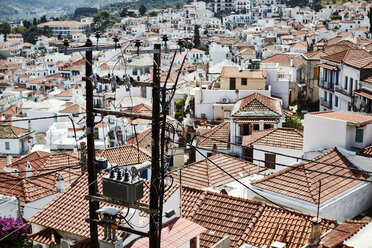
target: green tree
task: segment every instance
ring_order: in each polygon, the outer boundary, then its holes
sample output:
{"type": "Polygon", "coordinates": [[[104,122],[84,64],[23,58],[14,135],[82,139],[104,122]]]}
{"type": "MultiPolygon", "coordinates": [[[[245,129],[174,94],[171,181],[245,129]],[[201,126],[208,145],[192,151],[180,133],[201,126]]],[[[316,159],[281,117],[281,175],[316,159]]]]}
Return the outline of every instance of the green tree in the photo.
{"type": "Polygon", "coordinates": [[[49,21],[46,19],[46,15],[43,15],[40,20],[40,23],[45,23],[49,21]]]}
{"type": "Polygon", "coordinates": [[[33,24],[35,27],[38,23],[36,18],[34,18],[33,20],[33,24]]]}
{"type": "Polygon", "coordinates": [[[200,46],[200,37],[199,26],[197,25],[195,25],[194,30],[194,36],[193,38],[194,48],[196,48],[200,46]]]}
{"type": "Polygon", "coordinates": [[[4,39],[5,37],[5,41],[7,36],[11,31],[11,27],[9,23],[7,22],[3,22],[0,26],[0,33],[5,35],[4,39]]]}
{"type": "Polygon", "coordinates": [[[150,11],[148,15],[151,17],[156,17],[158,14],[158,12],[154,11],[150,11]]]}
{"type": "Polygon", "coordinates": [[[128,14],[128,10],[125,6],[120,12],[120,17],[126,17],[128,14]]]}
{"type": "Polygon", "coordinates": [[[139,9],[139,12],[141,16],[145,15],[145,14],[147,10],[147,8],[142,4],[139,9]]]}
{"type": "Polygon", "coordinates": [[[23,26],[27,29],[32,25],[30,21],[26,20],[23,21],[23,26]]]}
{"type": "Polygon", "coordinates": [[[284,126],[286,127],[293,128],[301,130],[303,130],[303,125],[302,125],[300,116],[296,115],[292,116],[288,117],[287,116],[286,121],[284,126]]]}
{"type": "Polygon", "coordinates": [[[112,24],[111,17],[109,12],[105,10],[103,10],[99,12],[93,17],[92,31],[99,31],[104,32],[106,28],[107,28],[112,24]]]}

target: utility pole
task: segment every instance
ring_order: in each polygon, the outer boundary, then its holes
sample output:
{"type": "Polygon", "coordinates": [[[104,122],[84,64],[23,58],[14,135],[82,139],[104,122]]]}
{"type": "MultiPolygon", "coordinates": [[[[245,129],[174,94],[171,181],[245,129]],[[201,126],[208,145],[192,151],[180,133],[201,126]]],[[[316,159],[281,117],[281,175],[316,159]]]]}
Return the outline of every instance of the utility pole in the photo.
{"type": "MultiPolygon", "coordinates": [[[[160,156],[159,152],[160,128],[160,71],[161,55],[160,51],[161,49],[161,44],[155,44],[154,47],[155,51],[159,49],[159,53],[154,53],[153,74],[153,79],[152,98],[153,102],[152,111],[152,162],[151,175],[150,198],[150,209],[159,209],[160,187],[160,162],[159,164],[160,156]]],[[[160,217],[157,211],[156,213],[150,213],[150,231],[151,235],[149,244],[150,248],[160,248],[159,235],[159,228],[158,226],[161,216],[160,217]]]]}
{"type": "MultiPolygon", "coordinates": [[[[96,195],[98,190],[97,183],[97,178],[95,160],[94,133],[93,93],[93,86],[91,78],[90,78],[93,73],[92,62],[93,64],[92,54],[92,50],[87,50],[86,53],[86,108],[87,130],[87,161],[88,173],[89,195],[94,196],[96,195]]],[[[90,234],[91,244],[90,244],[92,248],[99,248],[98,236],[97,223],[90,222],[90,234]]],[[[99,201],[89,201],[89,217],[92,219],[98,219],[98,215],[96,212],[99,208],[99,201]]],[[[92,47],[93,45],[92,41],[89,38],[86,43],[86,47],[92,47]]]]}

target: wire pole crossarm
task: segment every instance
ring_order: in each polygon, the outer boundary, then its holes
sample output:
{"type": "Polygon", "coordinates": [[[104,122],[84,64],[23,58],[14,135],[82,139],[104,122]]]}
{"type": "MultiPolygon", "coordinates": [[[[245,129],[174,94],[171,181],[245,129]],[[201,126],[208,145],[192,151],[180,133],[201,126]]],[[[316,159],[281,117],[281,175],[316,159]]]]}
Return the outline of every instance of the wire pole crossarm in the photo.
{"type": "Polygon", "coordinates": [[[93,112],[105,115],[113,115],[119,117],[127,117],[135,119],[143,119],[152,120],[152,116],[144,115],[140,114],[136,114],[125,112],[113,111],[98,109],[94,108],[93,111],[93,112]]]}
{"type": "Polygon", "coordinates": [[[121,48],[121,46],[120,45],[116,45],[100,46],[93,46],[93,43],[92,46],[88,46],[88,45],[80,47],[70,48],[66,49],[66,52],[72,52],[70,53],[77,52],[87,52],[100,51],[114,49],[121,48]]]}

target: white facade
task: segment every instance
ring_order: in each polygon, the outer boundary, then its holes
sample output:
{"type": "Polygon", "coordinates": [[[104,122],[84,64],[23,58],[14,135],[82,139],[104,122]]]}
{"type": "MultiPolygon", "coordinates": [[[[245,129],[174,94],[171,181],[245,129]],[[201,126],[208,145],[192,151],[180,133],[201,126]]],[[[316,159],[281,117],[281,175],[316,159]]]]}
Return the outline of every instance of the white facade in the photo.
{"type": "MultiPolygon", "coordinates": [[[[340,222],[342,222],[346,219],[351,219],[368,209],[372,203],[372,183],[362,182],[361,183],[342,193],[322,203],[319,208],[319,216],[335,219],[340,222]]],[[[314,215],[317,214],[318,205],[295,198],[261,189],[252,185],[251,187],[265,197],[274,202],[283,206],[286,206],[296,210],[314,215]]]]}
{"type": "Polygon", "coordinates": [[[338,120],[319,116],[310,114],[306,114],[304,120],[304,140],[303,149],[304,153],[316,150],[320,150],[329,149],[336,146],[340,146],[346,149],[357,148],[364,148],[372,143],[372,124],[367,125],[362,127],[358,127],[343,120],[338,120]],[[356,134],[357,130],[363,130],[363,142],[356,142],[356,134]]]}
{"type": "Polygon", "coordinates": [[[199,87],[194,89],[195,109],[195,118],[201,118],[203,114],[209,120],[214,119],[214,104],[220,103],[222,98],[226,98],[229,99],[229,102],[234,103],[240,99],[252,94],[253,93],[257,92],[263,95],[268,96],[272,96],[270,90],[239,90],[238,96],[234,90],[204,90],[199,87]]]}

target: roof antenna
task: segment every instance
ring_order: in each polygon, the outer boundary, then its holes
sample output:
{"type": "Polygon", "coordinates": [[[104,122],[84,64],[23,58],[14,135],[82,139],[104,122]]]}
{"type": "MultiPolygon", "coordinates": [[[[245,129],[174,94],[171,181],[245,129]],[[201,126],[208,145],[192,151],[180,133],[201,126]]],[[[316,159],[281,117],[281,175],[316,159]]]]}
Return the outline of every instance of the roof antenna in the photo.
{"type": "Polygon", "coordinates": [[[317,210],[317,221],[319,218],[319,213],[320,205],[320,201],[321,187],[321,180],[319,180],[319,188],[318,195],[317,210]]]}

